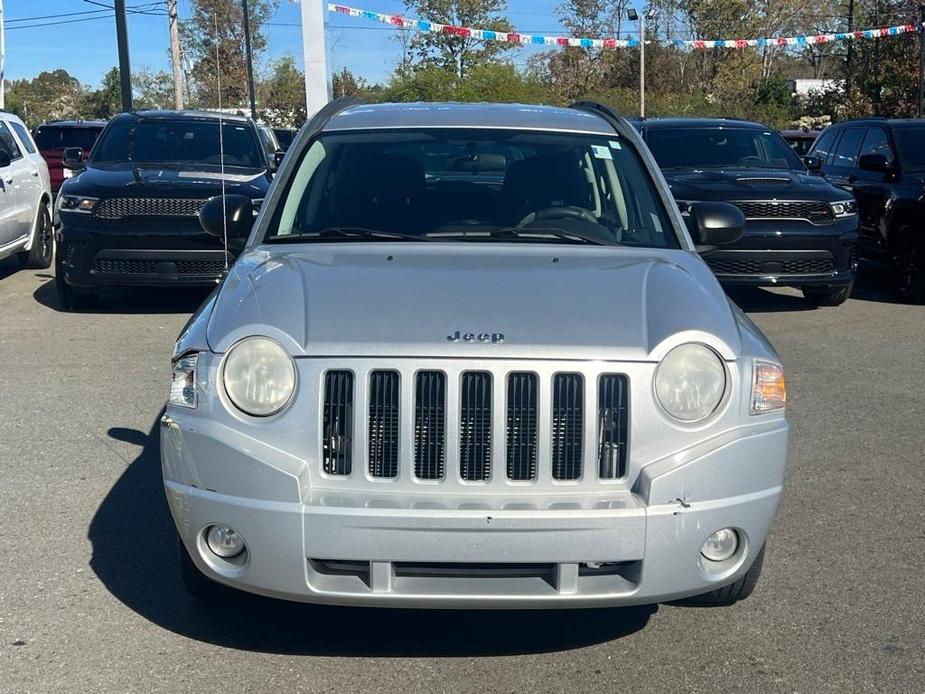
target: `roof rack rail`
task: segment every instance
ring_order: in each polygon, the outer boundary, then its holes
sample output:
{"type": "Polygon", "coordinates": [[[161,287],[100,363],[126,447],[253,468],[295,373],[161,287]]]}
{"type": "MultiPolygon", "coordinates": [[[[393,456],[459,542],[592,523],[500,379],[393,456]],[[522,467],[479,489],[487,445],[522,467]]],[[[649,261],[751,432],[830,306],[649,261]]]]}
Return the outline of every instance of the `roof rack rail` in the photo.
{"type": "Polygon", "coordinates": [[[579,100],[569,105],[569,108],[574,109],[592,112],[602,116],[607,120],[616,120],[620,118],[620,114],[612,108],[601,103],[591,100],[579,100]]]}

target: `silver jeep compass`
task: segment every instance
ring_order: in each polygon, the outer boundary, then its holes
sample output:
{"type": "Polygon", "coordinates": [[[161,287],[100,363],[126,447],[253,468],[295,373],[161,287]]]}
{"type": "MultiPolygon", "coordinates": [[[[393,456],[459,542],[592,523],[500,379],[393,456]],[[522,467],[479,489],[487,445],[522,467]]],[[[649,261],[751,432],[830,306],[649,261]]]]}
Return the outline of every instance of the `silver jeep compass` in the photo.
{"type": "Polygon", "coordinates": [[[765,543],[782,489],[788,440],[783,372],[778,357],[759,330],[730,302],[697,252],[739,239],[745,222],[739,209],[720,203],[694,203],[682,216],[647,149],[631,126],[605,107],[585,101],[568,108],[490,104],[364,104],[336,101],[320,112],[299,132],[255,220],[249,198],[230,194],[211,199],[199,214],[204,229],[244,249],[222,283],[186,326],[174,349],[172,388],[161,428],[163,474],[185,583],[196,596],[215,596],[229,587],[285,599],[330,604],[436,608],[597,607],[692,598],[701,604],[727,604],[750,595],[760,573],[765,543]]]}

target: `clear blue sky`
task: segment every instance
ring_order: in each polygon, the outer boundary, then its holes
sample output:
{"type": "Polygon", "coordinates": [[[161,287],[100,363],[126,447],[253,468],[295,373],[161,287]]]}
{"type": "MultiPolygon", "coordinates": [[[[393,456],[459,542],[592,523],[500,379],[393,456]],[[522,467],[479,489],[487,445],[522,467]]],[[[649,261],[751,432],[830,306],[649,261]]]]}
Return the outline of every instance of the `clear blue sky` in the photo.
{"type": "MultiPolygon", "coordinates": [[[[31,78],[40,72],[63,67],[85,84],[96,87],[105,71],[117,64],[115,29],[111,13],[76,15],[103,9],[98,5],[82,0],[5,0],[7,49],[6,79],[31,78]],[[74,20],[83,21],[29,28],[24,26],[74,20]],[[37,16],[50,16],[32,21],[15,21],[37,16]]],[[[373,82],[386,80],[401,54],[393,29],[366,20],[330,14],[329,44],[334,69],[345,67],[373,82]]],[[[131,14],[128,20],[132,67],[169,70],[167,17],[162,13],[157,15],[131,14]]],[[[290,53],[299,59],[301,52],[298,5],[287,0],[281,0],[279,9],[266,30],[269,42],[264,62],[290,53]]],[[[560,0],[508,0],[508,16],[518,30],[529,33],[562,33],[553,10],[560,0]]],[[[349,0],[342,4],[389,14],[399,14],[403,8],[401,0],[349,0]]],[[[164,0],[126,0],[129,7],[165,6],[164,0]]],[[[519,63],[540,49],[524,46],[512,55],[519,63]]],[[[178,0],[181,19],[190,13],[190,0],[178,0]]],[[[112,0],[93,0],[110,6],[112,0]]]]}

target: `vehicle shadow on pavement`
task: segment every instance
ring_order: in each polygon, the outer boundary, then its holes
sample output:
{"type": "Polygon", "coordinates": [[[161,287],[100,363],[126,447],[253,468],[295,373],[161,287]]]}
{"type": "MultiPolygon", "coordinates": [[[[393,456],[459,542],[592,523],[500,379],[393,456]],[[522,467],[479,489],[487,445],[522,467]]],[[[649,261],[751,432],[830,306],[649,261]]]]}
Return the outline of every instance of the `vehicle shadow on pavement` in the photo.
{"type": "MultiPolygon", "coordinates": [[[[119,287],[105,290],[101,293],[98,302],[93,308],[70,311],[71,313],[136,314],[155,314],[192,313],[202,304],[214,287],[119,287]]],[[[33,293],[34,299],[45,306],[59,312],[65,312],[59,301],[53,278],[42,283],[33,293]]]]}
{"type": "Polygon", "coordinates": [[[316,606],[269,599],[235,592],[232,599],[208,605],[191,598],[183,587],[177,566],[174,530],[164,496],[160,470],[158,417],[149,433],[115,427],[107,433],[116,440],[142,446],[142,450],[100,504],[88,528],[93,550],[90,566],[109,591],[126,606],[157,625],[188,638],[236,649],[284,654],[367,657],[462,657],[538,653],[573,649],[620,638],[644,628],[657,607],[566,610],[485,611],[471,610],[410,610],[316,606]]]}

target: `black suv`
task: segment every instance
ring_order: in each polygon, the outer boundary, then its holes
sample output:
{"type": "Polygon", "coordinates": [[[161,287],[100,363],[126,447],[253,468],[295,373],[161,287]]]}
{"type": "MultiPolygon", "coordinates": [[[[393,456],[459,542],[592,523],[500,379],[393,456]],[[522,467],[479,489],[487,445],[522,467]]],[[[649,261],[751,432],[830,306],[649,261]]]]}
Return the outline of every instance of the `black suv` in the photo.
{"type": "Polygon", "coordinates": [[[862,257],[891,262],[894,285],[901,300],[925,303],[925,120],[889,120],[872,118],[839,123],[829,127],[819,136],[807,162],[811,168],[821,169],[827,180],[853,193],[859,206],[862,257]]]}
{"type": "Polygon", "coordinates": [[[858,218],[854,199],[819,176],[812,175],[777,132],[758,123],[728,119],[693,119],[667,118],[642,120],[635,123],[664,174],[684,216],[696,201],[722,201],[737,205],[747,217],[745,234],[739,242],[702,255],[722,284],[799,287],[808,301],[817,305],[839,305],[850,296],[858,264],[858,218]]]}
{"type": "Polygon", "coordinates": [[[222,240],[203,232],[197,216],[206,200],[223,192],[247,195],[256,210],[264,198],[276,164],[263,147],[255,124],[247,118],[192,111],[152,111],[121,114],[110,120],[85,161],[79,148],[65,150],[64,165],[78,173],[62,184],[55,208],[59,223],[56,281],[61,303],[67,308],[92,306],[101,287],[135,285],[208,285],[219,279],[239,248],[224,249],[222,240]]]}

